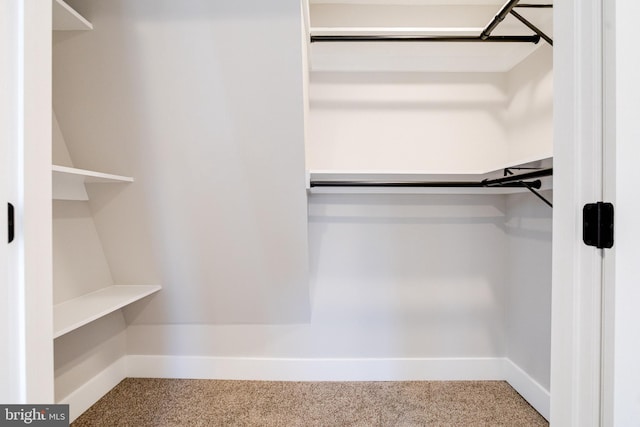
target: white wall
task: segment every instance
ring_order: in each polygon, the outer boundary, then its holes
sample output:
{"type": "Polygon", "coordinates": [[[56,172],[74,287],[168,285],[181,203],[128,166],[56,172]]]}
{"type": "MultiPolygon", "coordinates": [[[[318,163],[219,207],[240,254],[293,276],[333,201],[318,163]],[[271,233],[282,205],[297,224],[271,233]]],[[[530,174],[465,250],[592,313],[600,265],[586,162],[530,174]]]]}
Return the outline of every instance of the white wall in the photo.
{"type": "Polygon", "coordinates": [[[311,4],[311,25],[315,27],[452,27],[484,27],[495,15],[499,6],[488,5],[429,5],[409,4],[412,2],[403,2],[406,4],[374,4],[374,2],[359,4],[340,4],[336,2],[327,4],[311,4]]]}
{"type": "MultiPolygon", "coordinates": [[[[507,196],[505,226],[507,246],[505,263],[507,267],[505,310],[506,356],[547,390],[550,390],[550,366],[551,300],[551,267],[552,209],[532,194],[524,193],[507,196]]],[[[552,201],[551,191],[543,191],[542,195],[552,201]]]]}
{"type": "Polygon", "coordinates": [[[73,3],[95,26],[92,32],[57,34],[54,47],[54,107],[76,166],[132,176],[137,180],[132,185],[89,188],[92,212],[116,284],[162,284],[163,291],[129,312],[129,321],[141,323],[283,323],[305,321],[309,319],[304,160],[301,6],[297,0],[268,3],[259,1],[243,2],[122,0],[114,1],[79,1],[73,3]]]}
{"type": "Polygon", "coordinates": [[[309,323],[294,325],[181,326],[163,327],[136,325],[128,328],[128,351],[132,354],[204,355],[225,357],[336,358],[357,358],[502,357],[505,351],[504,328],[504,285],[506,242],[503,227],[505,207],[502,196],[467,196],[317,195],[311,197],[309,233],[312,280],[312,314],[309,323]]]}
{"type": "Polygon", "coordinates": [[[553,156],[553,48],[545,42],[541,41],[543,45],[522,62],[507,73],[507,82],[509,97],[506,120],[509,143],[507,156],[509,164],[513,165],[553,156]]]}
{"type": "Polygon", "coordinates": [[[496,73],[312,73],[310,91],[310,132],[307,148],[307,169],[368,170],[408,170],[444,173],[484,172],[503,166],[507,159],[508,136],[506,122],[506,110],[508,99],[506,76],[496,73]]]}
{"type": "Polygon", "coordinates": [[[55,401],[59,402],[115,363],[126,354],[126,325],[121,312],[117,311],[56,339],[54,343],[55,369],[55,401]]]}
{"type": "MultiPolygon", "coordinates": [[[[507,217],[505,223],[508,245],[507,273],[506,326],[507,357],[547,390],[550,390],[550,357],[551,305],[551,267],[552,209],[532,194],[525,193],[507,196],[507,217]]],[[[509,98],[506,123],[509,140],[507,157],[509,164],[519,164],[553,155],[553,49],[544,42],[542,46],[507,74],[509,98]]],[[[542,192],[545,197],[552,200],[552,192],[542,192]]]]}

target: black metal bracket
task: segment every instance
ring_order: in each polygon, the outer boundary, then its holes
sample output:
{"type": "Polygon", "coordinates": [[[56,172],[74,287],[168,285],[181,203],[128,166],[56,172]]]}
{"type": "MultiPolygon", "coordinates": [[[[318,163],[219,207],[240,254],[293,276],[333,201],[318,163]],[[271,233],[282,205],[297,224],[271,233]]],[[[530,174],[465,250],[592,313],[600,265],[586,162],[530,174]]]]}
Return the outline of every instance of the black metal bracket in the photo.
{"type": "Polygon", "coordinates": [[[586,245],[590,246],[594,246],[601,249],[606,248],[612,248],[614,243],[614,208],[613,204],[605,202],[594,203],[586,204],[583,209],[583,240],[586,245]]]}
{"type": "Polygon", "coordinates": [[[539,36],[552,46],[553,46],[553,40],[541,30],[521,15],[514,10],[511,10],[509,13],[530,29],[539,36]]]}
{"type": "Polygon", "coordinates": [[[10,203],[8,203],[8,216],[7,214],[8,222],[8,243],[10,243],[14,240],[15,234],[15,219],[14,206],[10,203]]]}
{"type": "MultiPolygon", "coordinates": [[[[528,183],[520,181],[529,191],[541,200],[550,207],[553,208],[553,204],[547,199],[543,196],[531,186],[528,183]]],[[[504,168],[504,176],[513,176],[512,169],[518,170],[527,169],[540,169],[538,168],[531,168],[517,167],[512,168],[504,168]]],[[[541,187],[537,187],[538,190],[541,187]]]]}
{"type": "Polygon", "coordinates": [[[485,27],[481,33],[480,37],[483,41],[489,38],[492,32],[505,18],[517,4],[518,4],[519,0],[510,0],[506,3],[505,3],[498,13],[494,17],[485,27]]]}

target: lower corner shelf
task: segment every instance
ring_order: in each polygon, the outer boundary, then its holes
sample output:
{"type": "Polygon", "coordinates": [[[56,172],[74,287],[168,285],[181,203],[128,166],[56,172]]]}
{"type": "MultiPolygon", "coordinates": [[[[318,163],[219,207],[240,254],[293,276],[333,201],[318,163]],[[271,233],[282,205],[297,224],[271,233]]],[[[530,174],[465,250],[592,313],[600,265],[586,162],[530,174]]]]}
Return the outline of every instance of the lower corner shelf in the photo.
{"type": "Polygon", "coordinates": [[[162,286],[156,285],[119,285],[104,288],[76,298],[54,305],[53,313],[54,321],[54,339],[63,335],[134,302],[139,300],[160,290],[162,286]]]}

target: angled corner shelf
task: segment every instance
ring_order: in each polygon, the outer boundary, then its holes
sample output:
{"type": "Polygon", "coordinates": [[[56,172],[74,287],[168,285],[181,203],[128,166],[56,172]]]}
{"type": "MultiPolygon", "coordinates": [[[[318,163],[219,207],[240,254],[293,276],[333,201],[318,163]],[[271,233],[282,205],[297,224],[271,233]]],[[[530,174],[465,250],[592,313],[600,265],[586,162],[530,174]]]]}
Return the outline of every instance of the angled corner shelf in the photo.
{"type": "Polygon", "coordinates": [[[93,25],[70,6],[62,0],[53,0],[53,31],[89,30],[93,30],[93,25]]]}
{"type": "MultiPolygon", "coordinates": [[[[453,194],[511,194],[527,192],[527,187],[495,187],[471,186],[467,187],[445,186],[406,187],[398,186],[358,186],[358,183],[373,184],[379,182],[404,183],[419,183],[423,182],[436,183],[444,182],[448,183],[479,182],[486,179],[491,180],[502,177],[505,168],[523,168],[546,169],[552,167],[552,158],[542,158],[534,161],[513,165],[506,165],[485,170],[449,173],[427,171],[391,170],[307,170],[307,190],[309,194],[453,194]],[[356,182],[355,186],[343,185],[320,185],[316,186],[312,184],[320,182],[334,183],[349,182],[356,182]]],[[[539,178],[541,182],[540,191],[552,189],[552,180],[551,176],[539,178]]]]}
{"type": "Polygon", "coordinates": [[[125,286],[111,286],[58,304],[54,305],[54,338],[57,338],[76,329],[154,293],[160,290],[162,286],[156,285],[127,285],[125,286]]]}
{"type": "Polygon", "coordinates": [[[58,200],[88,200],[88,196],[84,184],[87,183],[129,183],[135,180],[131,177],[123,176],[92,171],[63,166],[52,165],[53,179],[53,199],[58,200]]]}

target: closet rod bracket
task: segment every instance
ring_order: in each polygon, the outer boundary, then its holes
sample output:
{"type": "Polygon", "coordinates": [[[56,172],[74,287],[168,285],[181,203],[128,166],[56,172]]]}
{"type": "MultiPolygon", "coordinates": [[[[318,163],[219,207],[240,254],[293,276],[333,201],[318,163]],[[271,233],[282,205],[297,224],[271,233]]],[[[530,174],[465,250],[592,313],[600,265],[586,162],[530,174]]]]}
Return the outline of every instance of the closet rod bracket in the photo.
{"type": "Polygon", "coordinates": [[[522,23],[543,39],[553,47],[553,41],[550,37],[537,27],[517,12],[511,9],[510,14],[516,18],[522,23]]]}
{"type": "MultiPolygon", "coordinates": [[[[523,169],[533,169],[537,170],[526,175],[543,176],[552,175],[552,169],[531,168],[521,167],[513,167],[515,168],[504,168],[504,176],[511,178],[518,178],[513,176],[512,169],[520,170],[523,169]],[[536,175],[536,172],[541,172],[547,175],[536,175]]],[[[537,191],[535,191],[541,187],[534,187],[530,185],[530,183],[522,181],[517,181],[525,187],[533,194],[541,200],[550,207],[553,208],[553,204],[546,198],[537,191]]],[[[521,177],[526,174],[517,176],[521,177]]]]}

